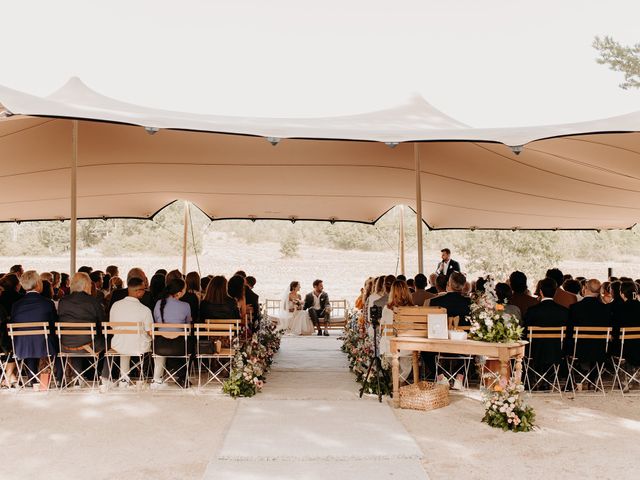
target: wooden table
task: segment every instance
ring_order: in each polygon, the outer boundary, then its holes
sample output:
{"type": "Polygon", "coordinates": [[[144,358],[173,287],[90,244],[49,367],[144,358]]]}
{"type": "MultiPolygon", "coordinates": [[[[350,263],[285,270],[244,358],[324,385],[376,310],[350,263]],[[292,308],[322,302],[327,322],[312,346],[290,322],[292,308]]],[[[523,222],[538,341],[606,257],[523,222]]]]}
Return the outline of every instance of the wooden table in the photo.
{"type": "Polygon", "coordinates": [[[500,374],[503,378],[508,376],[510,359],[515,358],[515,376],[516,382],[521,383],[522,367],[522,360],[524,356],[526,341],[521,341],[513,343],[493,343],[470,340],[431,339],[420,337],[390,337],[390,350],[392,357],[393,402],[394,406],[399,406],[399,359],[400,351],[411,351],[413,355],[413,371],[414,383],[419,381],[418,351],[471,355],[479,355],[498,359],[500,363],[500,374]]]}

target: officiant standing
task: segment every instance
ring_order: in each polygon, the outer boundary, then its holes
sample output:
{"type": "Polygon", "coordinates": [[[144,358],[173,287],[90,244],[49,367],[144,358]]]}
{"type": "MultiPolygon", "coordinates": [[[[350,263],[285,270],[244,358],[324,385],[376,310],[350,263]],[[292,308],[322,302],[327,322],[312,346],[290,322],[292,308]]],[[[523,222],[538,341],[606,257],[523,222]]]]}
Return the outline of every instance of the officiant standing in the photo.
{"type": "Polygon", "coordinates": [[[303,309],[309,311],[309,315],[314,325],[317,329],[317,335],[322,336],[322,332],[320,322],[321,317],[324,323],[324,336],[329,336],[328,328],[330,317],[330,306],[328,294],[323,291],[323,281],[318,279],[313,282],[313,290],[305,296],[305,300],[303,309]]]}
{"type": "Polygon", "coordinates": [[[453,272],[460,272],[460,267],[459,263],[451,258],[451,252],[449,248],[445,248],[441,250],[441,255],[442,261],[438,263],[438,265],[435,273],[439,275],[442,274],[449,278],[453,272]]]}

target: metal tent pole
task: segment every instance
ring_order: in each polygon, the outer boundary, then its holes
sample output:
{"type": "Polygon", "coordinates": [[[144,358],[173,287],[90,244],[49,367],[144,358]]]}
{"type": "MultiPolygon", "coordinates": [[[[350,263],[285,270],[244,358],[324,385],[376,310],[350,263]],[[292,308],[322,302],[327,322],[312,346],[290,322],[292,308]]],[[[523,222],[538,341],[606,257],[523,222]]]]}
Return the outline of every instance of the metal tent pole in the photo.
{"type": "Polygon", "coordinates": [[[70,226],[70,270],[69,274],[73,275],[76,271],[77,241],[77,168],[78,146],[78,120],[73,120],[72,137],[72,153],[71,176],[71,203],[70,226]]]}
{"type": "Polygon", "coordinates": [[[404,205],[400,205],[399,208],[400,213],[399,230],[399,235],[400,257],[400,273],[405,276],[405,245],[404,222],[404,212],[405,210],[404,205]]]}
{"type": "Polygon", "coordinates": [[[183,275],[186,275],[187,265],[187,251],[189,224],[189,202],[185,200],[184,205],[184,216],[183,221],[184,227],[183,244],[182,267],[182,271],[183,275]]]}
{"type": "Polygon", "coordinates": [[[419,147],[419,143],[414,143],[414,154],[416,178],[416,231],[418,255],[418,273],[424,273],[423,248],[423,233],[422,210],[422,200],[421,177],[421,164],[419,147]]]}

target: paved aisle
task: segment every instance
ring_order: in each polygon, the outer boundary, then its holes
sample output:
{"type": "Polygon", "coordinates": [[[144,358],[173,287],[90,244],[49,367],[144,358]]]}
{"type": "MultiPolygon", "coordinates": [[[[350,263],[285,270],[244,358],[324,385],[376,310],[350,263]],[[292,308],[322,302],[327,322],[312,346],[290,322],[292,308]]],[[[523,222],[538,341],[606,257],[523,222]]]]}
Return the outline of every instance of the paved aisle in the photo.
{"type": "Polygon", "coordinates": [[[252,399],[242,399],[221,448],[208,466],[203,479],[261,480],[290,479],[396,479],[408,480],[428,478],[420,463],[421,451],[413,439],[399,422],[388,405],[378,403],[376,398],[358,399],[358,386],[347,366],[346,359],[335,336],[328,337],[285,337],[263,392],[252,399]]]}

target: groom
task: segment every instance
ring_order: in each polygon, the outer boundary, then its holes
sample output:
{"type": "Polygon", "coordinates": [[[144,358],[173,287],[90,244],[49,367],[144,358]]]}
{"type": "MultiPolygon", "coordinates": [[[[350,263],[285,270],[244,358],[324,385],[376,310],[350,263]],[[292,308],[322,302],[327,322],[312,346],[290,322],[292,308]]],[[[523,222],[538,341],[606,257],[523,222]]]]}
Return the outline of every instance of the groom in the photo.
{"type": "Polygon", "coordinates": [[[309,311],[309,315],[314,325],[317,329],[317,335],[321,337],[322,333],[320,322],[320,318],[324,318],[324,324],[325,328],[324,332],[324,336],[329,336],[328,329],[330,314],[330,307],[328,294],[323,291],[323,281],[318,279],[313,282],[313,291],[306,295],[303,309],[309,311]]]}

